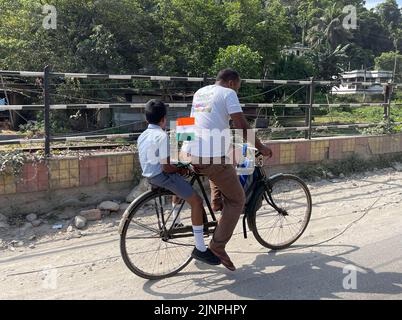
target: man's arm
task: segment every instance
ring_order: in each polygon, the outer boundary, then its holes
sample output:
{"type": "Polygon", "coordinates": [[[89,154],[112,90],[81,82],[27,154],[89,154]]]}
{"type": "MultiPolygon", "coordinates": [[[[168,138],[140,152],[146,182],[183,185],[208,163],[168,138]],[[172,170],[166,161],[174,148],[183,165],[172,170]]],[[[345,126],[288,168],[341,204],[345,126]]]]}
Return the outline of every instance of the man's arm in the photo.
{"type": "Polygon", "coordinates": [[[166,159],[162,162],[162,171],[166,173],[174,173],[178,172],[178,168],[175,166],[170,164],[170,158],[166,159]]]}
{"type": "MultiPolygon", "coordinates": [[[[254,141],[249,141],[251,140],[247,135],[247,129],[251,129],[242,111],[237,113],[234,113],[230,115],[235,129],[239,129],[243,130],[243,138],[249,142],[254,142],[254,141]]],[[[270,148],[269,148],[263,144],[261,142],[257,137],[255,137],[255,147],[260,151],[262,155],[269,157],[273,156],[272,155],[272,152],[270,148]]]]}
{"type": "Polygon", "coordinates": [[[168,158],[162,161],[162,171],[169,174],[172,173],[177,173],[181,175],[186,175],[190,172],[188,170],[184,168],[180,168],[175,165],[170,164],[170,157],[168,157],[168,158]]]}

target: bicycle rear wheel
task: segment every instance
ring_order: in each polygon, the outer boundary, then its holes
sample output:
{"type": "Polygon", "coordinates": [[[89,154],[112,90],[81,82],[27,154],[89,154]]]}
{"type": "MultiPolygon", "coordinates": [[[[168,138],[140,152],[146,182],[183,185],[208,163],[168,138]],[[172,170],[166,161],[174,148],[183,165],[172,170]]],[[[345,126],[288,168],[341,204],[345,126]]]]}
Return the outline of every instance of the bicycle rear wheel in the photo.
{"type": "MultiPolygon", "coordinates": [[[[172,225],[174,220],[172,212],[172,193],[166,190],[159,190],[157,191],[150,191],[142,195],[135,205],[128,207],[128,216],[121,229],[120,246],[122,256],[125,263],[129,269],[137,275],[144,278],[153,280],[165,278],[174,275],[188,265],[191,260],[191,255],[194,245],[193,235],[191,233],[183,234],[183,237],[171,239],[162,230],[169,229],[172,225]]],[[[188,204],[184,203],[179,213],[180,221],[183,225],[191,226],[191,211],[188,204]]]]}
{"type": "Polygon", "coordinates": [[[295,176],[286,174],[277,177],[270,181],[271,187],[271,191],[265,186],[258,189],[256,196],[254,206],[251,211],[254,213],[249,216],[249,224],[257,241],[265,247],[275,250],[285,249],[299,239],[306,229],[310,219],[312,207],[311,195],[307,186],[301,179],[295,176]]]}

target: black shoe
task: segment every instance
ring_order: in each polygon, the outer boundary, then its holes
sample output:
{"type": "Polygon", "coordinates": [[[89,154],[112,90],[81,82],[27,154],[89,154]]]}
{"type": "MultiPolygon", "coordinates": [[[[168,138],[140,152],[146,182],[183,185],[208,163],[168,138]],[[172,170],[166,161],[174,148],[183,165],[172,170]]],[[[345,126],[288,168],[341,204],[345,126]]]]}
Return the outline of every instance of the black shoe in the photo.
{"type": "Polygon", "coordinates": [[[201,251],[196,248],[194,248],[194,249],[191,256],[195,259],[210,265],[217,265],[221,264],[221,262],[219,258],[213,253],[212,252],[209,248],[204,252],[201,251]]]}

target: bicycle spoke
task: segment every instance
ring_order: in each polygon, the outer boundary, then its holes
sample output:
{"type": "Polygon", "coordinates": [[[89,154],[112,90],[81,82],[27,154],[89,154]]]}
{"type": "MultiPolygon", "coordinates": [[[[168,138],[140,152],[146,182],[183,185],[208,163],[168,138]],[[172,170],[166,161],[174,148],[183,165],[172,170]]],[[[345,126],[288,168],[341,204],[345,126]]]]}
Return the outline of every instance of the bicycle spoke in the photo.
{"type": "MultiPolygon", "coordinates": [[[[188,263],[194,243],[193,236],[190,232],[187,237],[184,233],[183,237],[171,239],[163,239],[160,230],[164,230],[163,235],[168,237],[169,231],[173,229],[173,207],[171,199],[171,194],[156,194],[137,208],[126,230],[125,239],[126,252],[130,265],[142,275],[162,276],[167,275],[181,268],[188,263]]],[[[184,207],[184,203],[179,203],[180,209],[177,216],[184,223],[191,220],[191,214],[190,210],[184,207]]]]}
{"type": "Polygon", "coordinates": [[[305,189],[300,181],[291,177],[281,177],[272,184],[272,190],[271,195],[268,190],[262,193],[262,204],[255,214],[255,234],[258,240],[263,244],[269,247],[283,247],[294,242],[299,237],[306,227],[309,220],[311,209],[305,189]],[[274,207],[278,207],[277,211],[274,207]]]}

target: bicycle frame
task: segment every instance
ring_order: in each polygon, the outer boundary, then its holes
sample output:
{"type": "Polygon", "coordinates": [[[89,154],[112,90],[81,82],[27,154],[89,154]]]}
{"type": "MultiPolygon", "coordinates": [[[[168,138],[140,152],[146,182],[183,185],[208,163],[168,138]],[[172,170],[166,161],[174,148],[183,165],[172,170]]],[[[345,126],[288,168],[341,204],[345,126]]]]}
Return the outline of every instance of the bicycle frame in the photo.
{"type": "MultiPolygon", "coordinates": [[[[193,173],[190,183],[193,186],[196,181],[200,188],[205,202],[206,202],[209,213],[211,217],[212,221],[208,221],[208,213],[204,210],[204,228],[206,228],[209,235],[209,227],[216,227],[217,223],[217,220],[206,192],[201,180],[201,176],[196,173],[193,173]]],[[[180,205],[179,213],[177,217],[173,220],[172,224],[169,229],[163,228],[160,227],[162,237],[166,239],[180,238],[185,237],[192,236],[192,226],[182,227],[178,228],[174,228],[177,219],[184,205],[184,200],[181,200],[180,205]]],[[[158,224],[166,227],[164,216],[163,214],[160,215],[157,209],[158,224]]],[[[171,214],[170,213],[167,219],[169,219],[171,214]]]]}
{"type": "MultiPolygon", "coordinates": [[[[243,213],[243,230],[244,238],[247,238],[247,231],[246,220],[251,212],[249,212],[250,204],[257,200],[252,197],[249,198],[250,194],[262,186],[268,191],[263,195],[268,204],[276,210],[280,214],[287,214],[284,210],[276,206],[271,195],[271,180],[281,175],[281,174],[276,175],[268,179],[261,163],[256,165],[255,169],[257,172],[257,177],[253,182],[246,195],[249,200],[246,204],[243,213]]],[[[201,176],[194,172],[193,171],[190,183],[192,186],[196,183],[199,185],[203,198],[206,203],[212,221],[208,221],[208,213],[204,211],[204,226],[207,230],[207,234],[210,234],[209,227],[216,227],[217,223],[217,220],[208,197],[207,193],[201,180],[201,176]]],[[[187,237],[192,235],[192,226],[174,228],[176,220],[180,214],[174,219],[172,224],[169,229],[161,228],[161,234],[163,238],[168,239],[187,237]]],[[[158,222],[161,226],[166,226],[163,214],[159,215],[157,210],[158,222]]],[[[184,205],[183,199],[180,204],[179,212],[181,212],[184,205]]],[[[167,219],[169,219],[171,214],[170,214],[167,219]]]]}
{"type": "MultiPolygon", "coordinates": [[[[267,203],[281,215],[287,215],[286,211],[276,205],[271,195],[272,189],[272,181],[283,174],[278,174],[268,178],[263,167],[263,159],[259,154],[256,158],[256,162],[255,169],[257,173],[257,176],[248,190],[246,194],[246,199],[248,199],[243,212],[243,222],[242,220],[244,238],[247,238],[247,228],[246,221],[250,214],[256,214],[250,211],[251,204],[258,200],[253,195],[254,191],[255,191],[262,187],[267,191],[262,194],[267,203]]],[[[177,219],[184,205],[184,200],[182,199],[180,203],[179,213],[175,218],[169,229],[167,229],[163,212],[159,215],[159,210],[157,210],[158,223],[161,231],[161,236],[166,240],[174,238],[188,237],[192,235],[192,226],[174,228],[177,219]]],[[[208,213],[204,210],[204,233],[206,228],[207,234],[210,234],[209,227],[216,227],[217,223],[216,217],[213,211],[205,189],[201,180],[201,176],[193,171],[191,175],[191,179],[190,184],[193,186],[196,182],[199,185],[203,198],[206,203],[209,213],[213,221],[208,221],[208,213]]],[[[170,213],[166,220],[168,220],[172,213],[170,213]]],[[[162,206],[160,197],[159,199],[160,205],[162,206]]]]}

